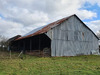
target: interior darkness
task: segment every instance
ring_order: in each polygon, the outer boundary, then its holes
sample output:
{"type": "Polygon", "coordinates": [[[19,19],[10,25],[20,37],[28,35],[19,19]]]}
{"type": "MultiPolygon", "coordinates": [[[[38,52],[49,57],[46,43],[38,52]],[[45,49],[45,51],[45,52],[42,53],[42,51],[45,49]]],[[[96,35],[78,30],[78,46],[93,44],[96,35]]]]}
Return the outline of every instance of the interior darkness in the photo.
{"type": "Polygon", "coordinates": [[[51,40],[48,36],[44,34],[39,34],[41,35],[38,35],[28,38],[16,41],[12,42],[10,48],[11,50],[18,51],[24,50],[24,51],[28,50],[26,51],[35,50],[43,50],[45,48],[50,48],[51,46],[51,40]]]}
{"type": "Polygon", "coordinates": [[[99,46],[99,54],[100,52],[100,44],[99,46]]]}

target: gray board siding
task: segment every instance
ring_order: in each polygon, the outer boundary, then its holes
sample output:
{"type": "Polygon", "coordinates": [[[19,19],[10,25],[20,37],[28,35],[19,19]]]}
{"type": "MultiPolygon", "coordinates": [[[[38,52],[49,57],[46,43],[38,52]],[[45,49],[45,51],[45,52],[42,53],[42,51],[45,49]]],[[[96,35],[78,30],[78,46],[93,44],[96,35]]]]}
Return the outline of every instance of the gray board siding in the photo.
{"type": "Polygon", "coordinates": [[[50,30],[46,33],[45,34],[52,40],[53,39],[52,36],[52,29],[50,30]]]}
{"type": "Polygon", "coordinates": [[[95,35],[85,26],[84,25],[77,17],[74,16],[70,18],[64,22],[57,26],[52,29],[46,33],[48,37],[49,36],[50,37],[52,41],[51,42],[51,56],[74,56],[82,54],[87,55],[91,54],[91,51],[94,50],[98,50],[98,40],[96,36],[95,38],[95,35]]]}

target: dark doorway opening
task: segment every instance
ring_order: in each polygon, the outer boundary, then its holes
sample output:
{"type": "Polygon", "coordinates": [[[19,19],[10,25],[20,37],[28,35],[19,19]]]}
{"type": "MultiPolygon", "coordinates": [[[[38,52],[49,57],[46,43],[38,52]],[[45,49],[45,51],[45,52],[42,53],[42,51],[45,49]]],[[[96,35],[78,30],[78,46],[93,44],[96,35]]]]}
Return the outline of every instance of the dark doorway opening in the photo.
{"type": "Polygon", "coordinates": [[[24,53],[32,55],[43,56],[51,56],[51,39],[45,34],[41,34],[39,35],[38,35],[27,38],[12,42],[11,46],[11,50],[19,52],[23,50],[24,52],[24,53]]]}
{"type": "Polygon", "coordinates": [[[99,46],[99,54],[100,52],[100,44],[99,46]]]}

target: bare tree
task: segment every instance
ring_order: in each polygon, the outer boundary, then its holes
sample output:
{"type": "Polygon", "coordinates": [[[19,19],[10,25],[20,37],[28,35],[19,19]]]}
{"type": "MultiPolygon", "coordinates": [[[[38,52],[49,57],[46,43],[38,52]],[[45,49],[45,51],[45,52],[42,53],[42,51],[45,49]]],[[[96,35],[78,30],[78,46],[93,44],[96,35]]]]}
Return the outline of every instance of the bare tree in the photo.
{"type": "Polygon", "coordinates": [[[0,50],[4,50],[7,49],[8,45],[8,41],[7,43],[8,38],[4,36],[0,35],[0,50]]]}
{"type": "MultiPolygon", "coordinates": [[[[98,31],[97,35],[99,38],[100,39],[100,29],[99,32],[98,31]]],[[[99,53],[100,51],[100,40],[99,41],[99,53]]]]}
{"type": "Polygon", "coordinates": [[[100,29],[97,34],[97,35],[100,39],[100,29]]]}

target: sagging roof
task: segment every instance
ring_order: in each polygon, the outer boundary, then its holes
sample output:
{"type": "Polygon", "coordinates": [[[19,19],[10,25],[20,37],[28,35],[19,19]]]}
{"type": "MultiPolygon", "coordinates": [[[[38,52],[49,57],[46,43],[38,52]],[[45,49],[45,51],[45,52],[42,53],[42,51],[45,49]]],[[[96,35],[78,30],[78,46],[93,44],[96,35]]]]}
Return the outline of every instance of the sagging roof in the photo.
{"type": "Polygon", "coordinates": [[[56,21],[45,26],[40,27],[36,29],[35,29],[27,34],[23,36],[16,39],[17,40],[18,40],[31,37],[37,35],[45,33],[54,27],[55,27],[60,24],[66,20],[68,20],[70,17],[75,16],[81,21],[84,25],[85,26],[98,38],[96,39],[99,39],[91,29],[87,26],[74,14],[75,15],[72,15],[68,17],[66,17],[62,19],[56,21]]]}

